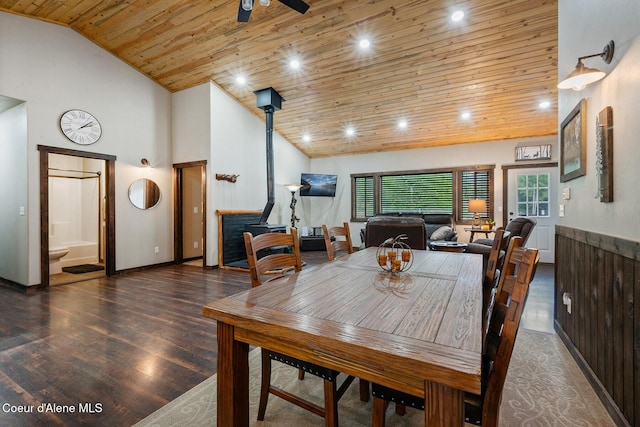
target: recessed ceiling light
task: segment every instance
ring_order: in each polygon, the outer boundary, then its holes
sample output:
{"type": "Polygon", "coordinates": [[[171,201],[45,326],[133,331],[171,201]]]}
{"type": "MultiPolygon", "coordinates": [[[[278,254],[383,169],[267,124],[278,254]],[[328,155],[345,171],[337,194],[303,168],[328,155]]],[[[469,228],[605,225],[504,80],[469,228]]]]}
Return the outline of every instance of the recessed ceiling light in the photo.
{"type": "Polygon", "coordinates": [[[460,10],[456,10],[458,11],[453,12],[451,16],[451,20],[455,22],[457,22],[461,21],[464,17],[464,12],[460,10]]]}
{"type": "Polygon", "coordinates": [[[236,83],[240,85],[242,85],[246,84],[246,78],[244,76],[240,75],[239,74],[236,78],[236,83]]]}
{"type": "Polygon", "coordinates": [[[471,117],[471,113],[467,111],[465,111],[460,114],[460,118],[463,120],[469,120],[471,117]]]}
{"type": "Polygon", "coordinates": [[[351,137],[355,135],[355,129],[351,126],[350,126],[345,129],[345,134],[347,137],[351,137]]]}
{"type": "Polygon", "coordinates": [[[294,69],[299,69],[300,67],[300,62],[296,59],[291,59],[289,63],[290,68],[294,69]]]}
{"type": "Polygon", "coordinates": [[[362,49],[367,49],[369,48],[371,43],[370,42],[368,39],[361,39],[359,42],[359,47],[362,49]]]}
{"type": "Polygon", "coordinates": [[[399,129],[403,130],[407,128],[408,124],[408,122],[406,120],[402,119],[398,121],[397,126],[399,129]]]}
{"type": "Polygon", "coordinates": [[[303,141],[307,143],[311,141],[311,136],[308,134],[304,134],[302,138],[303,138],[303,141]]]}
{"type": "Polygon", "coordinates": [[[550,107],[551,106],[551,102],[549,101],[543,101],[539,103],[539,108],[542,109],[546,109],[550,107]]]}

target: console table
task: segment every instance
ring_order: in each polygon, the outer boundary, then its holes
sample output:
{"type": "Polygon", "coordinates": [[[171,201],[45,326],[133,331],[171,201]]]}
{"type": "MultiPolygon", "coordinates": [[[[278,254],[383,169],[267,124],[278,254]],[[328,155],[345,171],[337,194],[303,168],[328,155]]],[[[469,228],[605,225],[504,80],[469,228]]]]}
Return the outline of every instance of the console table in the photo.
{"type": "Polygon", "coordinates": [[[300,236],[300,251],[322,251],[326,250],[325,242],[324,240],[324,236],[300,236]]]}

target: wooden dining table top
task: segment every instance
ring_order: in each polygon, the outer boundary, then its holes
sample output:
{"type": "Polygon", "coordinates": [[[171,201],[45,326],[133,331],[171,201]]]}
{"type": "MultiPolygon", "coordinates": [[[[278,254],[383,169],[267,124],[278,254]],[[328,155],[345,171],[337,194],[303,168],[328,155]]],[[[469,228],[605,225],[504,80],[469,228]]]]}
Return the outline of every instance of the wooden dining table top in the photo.
{"type": "Polygon", "coordinates": [[[323,264],[292,274],[232,296],[206,304],[203,309],[203,315],[229,327],[233,342],[247,343],[282,353],[417,395],[424,395],[426,382],[435,383],[461,391],[479,394],[481,387],[482,313],[482,255],[418,250],[413,251],[413,264],[408,271],[394,274],[383,270],[377,265],[376,248],[368,248],[323,264]]]}

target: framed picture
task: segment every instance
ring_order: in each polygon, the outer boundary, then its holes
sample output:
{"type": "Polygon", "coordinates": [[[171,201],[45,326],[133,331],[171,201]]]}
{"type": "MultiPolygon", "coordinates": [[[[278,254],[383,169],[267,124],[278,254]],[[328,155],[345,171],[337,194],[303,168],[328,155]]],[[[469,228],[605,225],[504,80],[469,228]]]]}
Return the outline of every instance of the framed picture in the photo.
{"type": "Polygon", "coordinates": [[[606,107],[598,114],[596,124],[596,157],[597,189],[597,195],[601,202],[613,202],[613,126],[612,107],[606,107]]]}
{"type": "Polygon", "coordinates": [[[551,160],[551,144],[547,145],[527,146],[515,147],[515,160],[518,161],[543,160],[551,160]]]}
{"type": "Polygon", "coordinates": [[[583,98],[574,108],[564,120],[561,125],[560,134],[561,138],[560,145],[560,181],[565,182],[576,178],[586,174],[586,122],[584,119],[586,112],[586,99],[583,98]]]}

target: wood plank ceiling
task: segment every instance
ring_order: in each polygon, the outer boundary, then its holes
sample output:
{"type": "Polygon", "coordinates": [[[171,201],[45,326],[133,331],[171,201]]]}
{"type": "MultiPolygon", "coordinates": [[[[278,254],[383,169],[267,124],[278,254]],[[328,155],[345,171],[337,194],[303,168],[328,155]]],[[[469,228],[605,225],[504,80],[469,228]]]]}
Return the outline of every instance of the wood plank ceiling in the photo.
{"type": "Polygon", "coordinates": [[[254,90],[273,86],[286,100],[274,119],[275,129],[312,158],[338,155],[500,140],[557,134],[557,0],[306,0],[311,7],[304,16],[274,0],[268,8],[256,2],[249,23],[237,23],[238,0],[0,0],[1,10],[68,26],[150,77],[170,91],[178,91],[212,81],[261,118],[265,114],[255,106],[254,90]],[[463,8],[466,17],[456,24],[449,18],[455,7],[463,8]],[[359,50],[358,41],[365,36],[372,42],[368,50],[359,50]],[[300,70],[291,72],[287,63],[294,57],[300,61],[300,70]],[[244,87],[235,82],[238,74],[243,74],[248,82],[244,87]],[[352,125],[356,135],[346,138],[344,129],[352,125]],[[397,121],[407,120],[407,129],[398,130],[397,121]],[[539,109],[540,101],[551,101],[549,109],[539,109]],[[471,112],[470,120],[459,119],[462,111],[471,112]]]}

